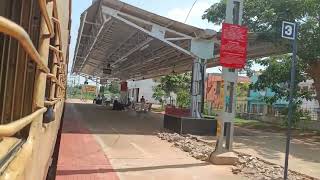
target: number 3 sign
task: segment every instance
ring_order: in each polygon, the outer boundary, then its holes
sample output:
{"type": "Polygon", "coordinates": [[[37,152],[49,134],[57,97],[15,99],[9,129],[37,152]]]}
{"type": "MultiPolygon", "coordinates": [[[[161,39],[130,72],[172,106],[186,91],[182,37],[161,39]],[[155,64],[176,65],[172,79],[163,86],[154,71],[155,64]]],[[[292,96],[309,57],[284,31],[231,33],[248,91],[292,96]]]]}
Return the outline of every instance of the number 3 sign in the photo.
{"type": "Polygon", "coordinates": [[[294,40],[295,38],[296,24],[294,23],[283,21],[282,26],[282,37],[288,39],[294,40]]]}

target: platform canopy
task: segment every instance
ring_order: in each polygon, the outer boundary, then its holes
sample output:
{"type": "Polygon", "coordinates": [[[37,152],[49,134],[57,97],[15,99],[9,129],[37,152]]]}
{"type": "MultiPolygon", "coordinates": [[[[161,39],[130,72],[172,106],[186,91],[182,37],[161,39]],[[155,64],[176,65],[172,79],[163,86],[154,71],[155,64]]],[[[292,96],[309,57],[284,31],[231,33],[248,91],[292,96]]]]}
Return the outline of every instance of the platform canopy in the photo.
{"type": "MultiPolygon", "coordinates": [[[[198,28],[169,19],[141,9],[117,0],[98,0],[81,15],[81,21],[77,41],[72,69],[73,73],[97,77],[102,79],[107,78],[117,78],[123,80],[135,79],[135,80],[152,78],[173,73],[178,73],[190,71],[193,64],[193,59],[206,59],[208,63],[208,67],[219,66],[219,46],[220,48],[219,34],[213,30],[203,29],[198,28]],[[111,74],[107,74],[102,71],[107,68],[111,70],[111,74]]],[[[249,58],[268,56],[278,51],[271,43],[258,41],[255,34],[249,34],[248,53],[249,58]]]]}

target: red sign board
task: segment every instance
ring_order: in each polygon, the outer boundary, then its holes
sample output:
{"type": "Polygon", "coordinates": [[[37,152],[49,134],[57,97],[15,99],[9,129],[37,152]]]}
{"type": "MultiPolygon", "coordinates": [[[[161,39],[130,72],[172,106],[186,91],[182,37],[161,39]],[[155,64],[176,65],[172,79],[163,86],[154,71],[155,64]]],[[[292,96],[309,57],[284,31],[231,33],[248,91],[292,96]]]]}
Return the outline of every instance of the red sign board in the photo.
{"type": "Polygon", "coordinates": [[[222,30],[221,40],[220,57],[220,62],[221,66],[231,68],[236,68],[240,69],[244,67],[246,63],[247,55],[247,47],[248,29],[247,27],[243,27],[238,25],[223,23],[222,30]]]}
{"type": "Polygon", "coordinates": [[[122,82],[120,83],[121,87],[122,88],[120,88],[122,92],[124,91],[128,91],[128,89],[127,82],[122,82]]]}

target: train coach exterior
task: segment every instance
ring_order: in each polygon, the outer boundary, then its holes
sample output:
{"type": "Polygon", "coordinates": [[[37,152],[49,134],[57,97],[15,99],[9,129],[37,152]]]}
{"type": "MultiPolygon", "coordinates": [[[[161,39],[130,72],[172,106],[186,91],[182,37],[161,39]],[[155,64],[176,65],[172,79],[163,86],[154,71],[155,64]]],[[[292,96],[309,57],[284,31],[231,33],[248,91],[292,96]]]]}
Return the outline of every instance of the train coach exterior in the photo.
{"type": "Polygon", "coordinates": [[[67,70],[69,51],[71,19],[70,21],[71,5],[71,0],[1,0],[0,3],[0,180],[33,180],[50,179],[51,172],[50,167],[54,167],[56,160],[55,156],[57,152],[56,143],[63,113],[66,90],[67,70]]]}

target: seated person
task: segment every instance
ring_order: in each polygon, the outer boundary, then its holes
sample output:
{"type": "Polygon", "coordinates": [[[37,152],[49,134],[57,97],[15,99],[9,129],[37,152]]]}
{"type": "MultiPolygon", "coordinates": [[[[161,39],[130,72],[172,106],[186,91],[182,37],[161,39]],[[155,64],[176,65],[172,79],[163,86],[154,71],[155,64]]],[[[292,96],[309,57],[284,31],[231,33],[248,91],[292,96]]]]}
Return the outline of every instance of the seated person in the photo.
{"type": "Polygon", "coordinates": [[[124,107],[125,106],[118,101],[119,100],[114,100],[113,107],[112,111],[113,110],[115,110],[120,111],[125,110],[124,107]]]}
{"type": "Polygon", "coordinates": [[[102,104],[105,104],[106,99],[104,95],[105,94],[102,94],[101,99],[102,104]]]}
{"type": "Polygon", "coordinates": [[[101,105],[102,103],[102,99],[99,93],[98,95],[95,99],[94,102],[97,104],[101,105]]]}

